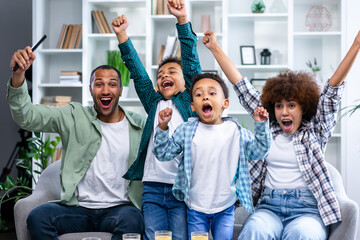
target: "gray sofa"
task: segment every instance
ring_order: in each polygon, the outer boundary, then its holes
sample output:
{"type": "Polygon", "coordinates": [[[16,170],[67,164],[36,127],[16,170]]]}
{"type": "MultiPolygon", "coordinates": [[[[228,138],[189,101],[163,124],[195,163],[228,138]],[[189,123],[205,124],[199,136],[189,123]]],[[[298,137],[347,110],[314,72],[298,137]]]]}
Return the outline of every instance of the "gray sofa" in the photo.
{"type": "MultiPolygon", "coordinates": [[[[51,200],[55,200],[60,198],[60,181],[59,177],[60,161],[57,161],[49,166],[42,174],[33,193],[29,197],[19,200],[16,204],[14,208],[15,223],[17,238],[19,240],[30,240],[26,225],[26,220],[28,215],[32,209],[51,200]]],[[[331,225],[330,230],[330,235],[329,240],[337,240],[341,239],[348,240],[352,240],[356,238],[357,227],[358,225],[359,210],[358,205],[347,196],[344,189],[342,179],[338,171],[328,163],[328,167],[340,205],[343,221],[339,223],[331,225]]],[[[59,240],[68,240],[81,239],[87,236],[94,236],[99,237],[103,240],[110,240],[112,235],[113,234],[100,232],[98,233],[75,233],[60,235],[59,240]]],[[[243,208],[237,208],[235,211],[235,224],[233,238],[236,240],[241,230],[242,224],[245,220],[248,214],[243,208]]]]}

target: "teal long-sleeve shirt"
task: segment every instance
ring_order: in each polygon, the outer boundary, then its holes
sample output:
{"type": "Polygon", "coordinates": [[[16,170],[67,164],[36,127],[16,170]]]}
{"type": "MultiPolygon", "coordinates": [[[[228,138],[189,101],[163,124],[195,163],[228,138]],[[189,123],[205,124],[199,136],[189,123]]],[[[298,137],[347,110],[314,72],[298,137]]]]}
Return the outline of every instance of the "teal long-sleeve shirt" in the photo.
{"type": "MultiPolygon", "coordinates": [[[[79,103],[74,102],[69,105],[58,107],[32,104],[29,94],[26,81],[20,88],[12,88],[9,80],[7,87],[7,97],[8,101],[14,121],[22,128],[29,131],[40,132],[53,132],[59,134],[62,141],[63,153],[61,163],[60,176],[53,176],[61,178],[61,200],[58,202],[68,205],[79,205],[75,193],[76,187],[87,171],[99,148],[102,138],[101,126],[97,117],[97,113],[93,106],[85,107],[79,103]]],[[[140,140],[145,123],[145,117],[135,113],[124,110],[126,118],[129,122],[129,132],[130,150],[128,162],[129,167],[135,160],[138,152],[140,140]]],[[[130,181],[128,188],[128,195],[131,201],[136,207],[141,208],[142,188],[142,183],[139,181],[130,181]]],[[[119,132],[119,138],[123,135],[119,132]]]]}
{"type": "MultiPolygon", "coordinates": [[[[125,175],[125,178],[131,180],[141,180],[143,176],[144,168],[148,145],[153,128],[157,105],[160,100],[165,100],[163,96],[158,92],[154,90],[153,82],[147,73],[139,57],[130,40],[118,45],[122,55],[122,58],[130,72],[130,78],[134,80],[135,88],[143,106],[148,115],[140,144],[139,152],[136,160],[125,175]]],[[[197,38],[196,34],[192,31],[190,21],[186,24],[182,25],[176,25],[180,42],[183,75],[185,80],[186,90],[171,97],[171,99],[179,111],[184,121],[186,121],[190,117],[195,117],[198,115],[190,109],[191,97],[189,91],[192,78],[201,72],[199,57],[196,48],[197,38]]]]}

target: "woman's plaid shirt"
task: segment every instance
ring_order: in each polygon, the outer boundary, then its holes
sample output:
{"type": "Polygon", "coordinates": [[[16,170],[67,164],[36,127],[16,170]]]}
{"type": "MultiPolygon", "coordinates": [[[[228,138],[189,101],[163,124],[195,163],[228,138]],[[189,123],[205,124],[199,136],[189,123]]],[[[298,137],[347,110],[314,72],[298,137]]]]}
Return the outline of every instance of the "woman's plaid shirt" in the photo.
{"type": "MultiPolygon", "coordinates": [[[[332,182],[328,171],[325,165],[324,153],[326,145],[336,125],[336,118],[345,84],[338,87],[332,87],[327,83],[323,90],[319,99],[316,115],[308,122],[303,121],[301,127],[295,132],[293,141],[299,167],[304,179],[317,201],[321,218],[326,226],[341,221],[341,217],[339,204],[336,198],[332,182]]],[[[240,102],[252,116],[255,109],[261,105],[260,100],[260,94],[250,83],[245,77],[244,79],[233,86],[239,98],[240,102]]],[[[250,174],[252,182],[253,200],[255,206],[261,196],[264,189],[264,183],[266,172],[266,160],[254,162],[250,160],[250,174]]],[[[276,121],[270,123],[270,126],[273,138],[282,133],[282,129],[276,121]]]]}

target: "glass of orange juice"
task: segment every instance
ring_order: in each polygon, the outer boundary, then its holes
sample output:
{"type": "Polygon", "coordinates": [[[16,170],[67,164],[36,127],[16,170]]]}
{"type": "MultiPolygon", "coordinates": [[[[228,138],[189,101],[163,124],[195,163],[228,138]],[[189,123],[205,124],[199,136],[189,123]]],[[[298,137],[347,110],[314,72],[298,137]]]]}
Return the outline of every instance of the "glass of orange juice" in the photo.
{"type": "Polygon", "coordinates": [[[126,233],[128,234],[123,234],[122,239],[125,240],[141,240],[141,235],[137,233],[126,233]]]}
{"type": "Polygon", "coordinates": [[[156,231],[155,234],[155,240],[172,240],[172,232],[170,231],[162,230],[160,231],[156,231]]]}
{"type": "Polygon", "coordinates": [[[208,232],[191,232],[191,240],[208,240],[208,232]]]}

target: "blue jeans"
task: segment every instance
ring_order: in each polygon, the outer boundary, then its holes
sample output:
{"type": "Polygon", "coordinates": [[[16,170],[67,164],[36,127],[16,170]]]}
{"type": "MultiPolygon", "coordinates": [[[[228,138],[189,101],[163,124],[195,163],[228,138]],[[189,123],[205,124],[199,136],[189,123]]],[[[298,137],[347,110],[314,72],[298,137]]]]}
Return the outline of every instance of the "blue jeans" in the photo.
{"type": "Polygon", "coordinates": [[[82,207],[61,205],[57,203],[48,203],[41,205],[30,212],[27,221],[27,225],[31,238],[31,239],[52,240],[58,239],[58,236],[66,233],[85,232],[92,232],[96,231],[103,232],[109,232],[113,234],[112,240],[121,240],[124,233],[138,233],[142,234],[144,230],[144,224],[142,215],[139,209],[130,205],[121,205],[109,208],[99,209],[90,209],[82,207]]]}
{"type": "Polygon", "coordinates": [[[145,235],[143,236],[144,240],[154,240],[154,235],[155,231],[162,230],[168,230],[172,231],[172,240],[182,240],[187,239],[186,206],[184,202],[178,200],[173,196],[172,191],[172,185],[163,183],[151,182],[144,182],[143,196],[142,200],[142,204],[145,226],[145,235]]]}
{"type": "Polygon", "coordinates": [[[250,215],[245,222],[242,230],[238,239],[241,240],[251,240],[260,239],[264,240],[281,239],[285,240],[296,239],[323,240],[327,239],[328,233],[328,227],[325,227],[320,216],[317,206],[317,202],[310,190],[273,190],[266,188],[264,192],[264,196],[261,200],[259,205],[254,214],[250,215]]]}
{"type": "Polygon", "coordinates": [[[189,239],[191,239],[191,232],[203,231],[204,232],[208,232],[211,227],[211,232],[213,236],[214,240],[232,240],[233,235],[234,221],[234,204],[232,206],[218,213],[211,214],[207,214],[200,212],[194,210],[188,209],[188,219],[189,239]]]}

